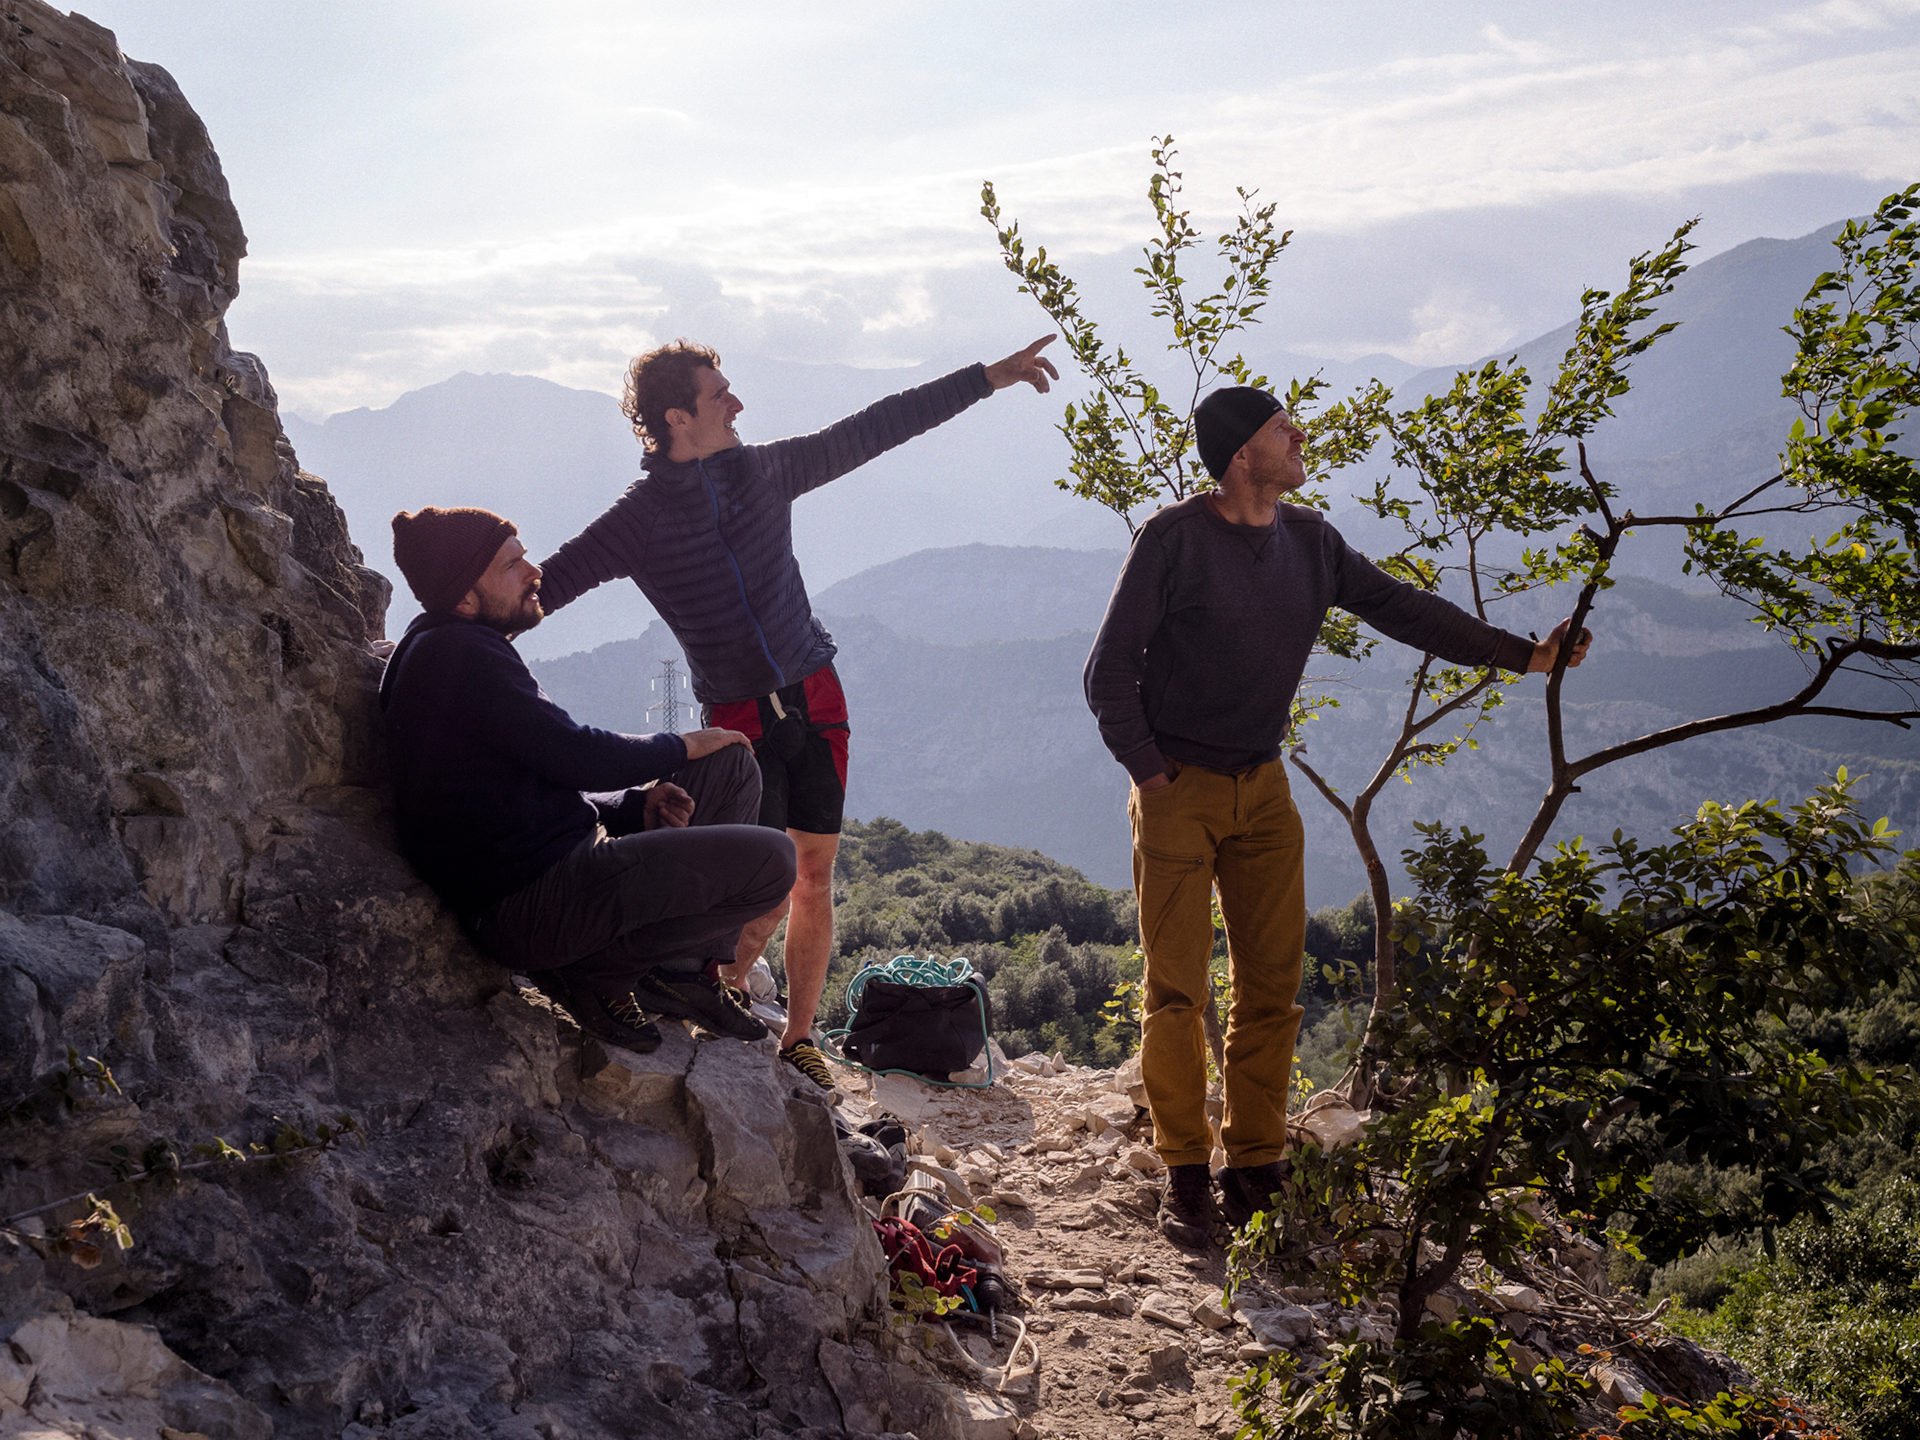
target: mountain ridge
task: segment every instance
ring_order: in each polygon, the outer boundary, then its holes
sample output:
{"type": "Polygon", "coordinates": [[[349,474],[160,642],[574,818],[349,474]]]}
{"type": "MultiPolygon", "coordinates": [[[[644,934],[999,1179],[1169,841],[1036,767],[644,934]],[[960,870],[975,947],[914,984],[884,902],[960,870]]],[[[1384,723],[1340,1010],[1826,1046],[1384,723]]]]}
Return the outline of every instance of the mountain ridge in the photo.
{"type": "MultiPolygon", "coordinates": [[[[315,426],[288,419],[287,431],[307,468],[325,474],[378,569],[407,601],[383,535],[393,511],[429,504],[479,504],[516,518],[535,555],[548,554],[616,499],[638,472],[641,451],[612,396],[532,377],[467,372],[401,396],[384,408],[346,411],[315,426]]],[[[1707,259],[1682,276],[1661,312],[1681,326],[1634,363],[1635,387],[1588,445],[1597,472],[1631,498],[1717,495],[1772,462],[1790,415],[1777,389],[1793,347],[1779,329],[1825,262],[1830,226],[1792,240],[1754,240],[1707,259]]],[[[870,568],[918,552],[969,542],[1102,550],[1123,546],[1129,536],[1122,520],[1053,486],[1068,464],[1056,407],[1022,390],[986,400],[956,419],[803,499],[794,509],[795,552],[816,593],[870,568]]],[[[815,430],[896,389],[941,372],[942,364],[878,371],[729,355],[721,360],[746,406],[741,434],[756,441],[815,430]]],[[[568,623],[588,631],[571,649],[639,635],[655,616],[634,587],[618,581],[580,599],[568,623]]],[[[1367,364],[1316,359],[1266,345],[1265,332],[1248,335],[1247,358],[1281,387],[1294,376],[1324,370],[1335,394],[1366,377],[1367,364]]],[[[1352,498],[1387,467],[1371,459],[1344,475],[1331,511],[1360,547],[1396,544],[1393,530],[1365,515],[1352,498]]],[[[1417,370],[1387,356],[1386,377],[1402,400],[1450,384],[1457,366],[1417,370]]],[[[1538,380],[1551,372],[1570,332],[1570,322],[1498,354],[1519,354],[1538,380]]],[[[1678,578],[1678,560],[1657,547],[1626,562],[1662,578],[1678,578]]],[[[557,656],[552,638],[538,631],[525,641],[530,656],[557,656]]],[[[1071,398],[1083,384],[1068,366],[1058,393],[1071,398]]]]}

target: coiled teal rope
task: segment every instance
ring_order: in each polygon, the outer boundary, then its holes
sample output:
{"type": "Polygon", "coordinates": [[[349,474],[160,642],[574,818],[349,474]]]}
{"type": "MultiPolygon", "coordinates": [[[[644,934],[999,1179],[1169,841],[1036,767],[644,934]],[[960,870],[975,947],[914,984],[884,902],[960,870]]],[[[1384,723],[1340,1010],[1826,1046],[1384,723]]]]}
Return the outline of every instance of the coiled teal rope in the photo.
{"type": "Polygon", "coordinates": [[[952,986],[966,983],[976,973],[970,961],[963,956],[947,961],[908,954],[897,956],[889,961],[865,967],[850,980],[846,994],[846,1005],[850,1014],[856,1009],[860,995],[869,980],[877,978],[904,984],[929,987],[952,986]]]}
{"type": "MultiPolygon", "coordinates": [[[[966,984],[977,972],[965,956],[946,961],[908,954],[896,956],[892,960],[863,967],[848,983],[845,1006],[850,1017],[854,1014],[867,981],[878,978],[902,984],[929,987],[940,987],[966,984]]],[[[876,1070],[844,1056],[838,1043],[851,1031],[849,1026],[823,1032],[823,1052],[836,1063],[872,1074],[905,1074],[926,1084],[956,1088],[990,1088],[994,1081],[992,1043],[986,1020],[985,1001],[979,1000],[979,1012],[985,1044],[986,1078],[981,1082],[937,1081],[917,1072],[897,1069],[876,1070]]]]}

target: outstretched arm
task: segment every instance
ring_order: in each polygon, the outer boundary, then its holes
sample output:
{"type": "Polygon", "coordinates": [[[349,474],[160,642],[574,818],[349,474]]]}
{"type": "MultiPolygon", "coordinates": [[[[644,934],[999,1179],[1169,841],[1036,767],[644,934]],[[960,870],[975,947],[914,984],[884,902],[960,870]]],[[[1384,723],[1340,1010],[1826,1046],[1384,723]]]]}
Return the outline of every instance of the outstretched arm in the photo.
{"type": "Polygon", "coordinates": [[[1388,575],[1352,548],[1329,525],[1325,531],[1334,583],[1334,602],[1393,640],[1435,655],[1449,664],[1496,667],[1518,674],[1531,669],[1538,647],[1526,637],[1493,626],[1436,593],[1388,575]]]}
{"type": "Polygon", "coordinates": [[[1037,352],[1054,338],[1051,334],[991,365],[976,364],[888,397],[820,431],[760,446],[768,476],[790,498],[796,498],[845,474],[890,449],[953,418],[996,390],[1023,381],[1044,392],[1058,371],[1037,352]]]}
{"type": "Polygon", "coordinates": [[[631,577],[643,567],[647,523],[630,491],[539,565],[542,574],[540,597],[543,610],[549,615],[602,583],[631,577]]]}

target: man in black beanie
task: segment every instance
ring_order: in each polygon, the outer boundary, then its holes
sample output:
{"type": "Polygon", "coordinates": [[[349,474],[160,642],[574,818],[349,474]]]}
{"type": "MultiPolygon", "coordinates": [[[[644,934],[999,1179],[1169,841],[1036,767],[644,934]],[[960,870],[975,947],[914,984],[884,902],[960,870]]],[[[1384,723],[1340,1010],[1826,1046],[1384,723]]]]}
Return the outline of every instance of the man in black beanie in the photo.
{"type": "Polygon", "coordinates": [[[719,1034],[751,1040],[768,1032],[712,974],[713,962],[730,961],[742,926],[779,905],[794,882],[794,847],[784,834],[757,826],[760,775],[744,734],[724,728],[636,737],[579,726],[542,692],[510,641],[541,621],[539,569],[529,561],[512,522],[481,508],[427,509],[393,517],[395,558],[423,609],[390,656],[380,688],[403,851],[489,955],[534,977],[588,1032],[636,1050],[651,1050],[662,1039],[649,1014],[691,1020],[719,1034]]]}
{"type": "MultiPolygon", "coordinates": [[[[1231,996],[1225,1047],[1222,1196],[1235,1226],[1266,1204],[1280,1182],[1306,923],[1302,833],[1280,753],[1295,692],[1327,610],[1339,605],[1390,637],[1456,664],[1529,672],[1550,670],[1568,634],[1566,621],[1539,644],[1487,624],[1431,592],[1391,578],[1350,548],[1319,511],[1282,501],[1305,482],[1303,433],[1279,401],[1263,390],[1239,385],[1209,394],[1195,410],[1197,449],[1219,488],[1163,508],[1143,524],[1124,563],[1085,669],[1085,691],[1107,746],[1132,777],[1133,869],[1146,967],[1141,1056],[1157,1150],[1170,1169],[1157,1220],[1177,1245],[1205,1247],[1216,1220],[1201,1009],[1210,999],[1211,899],[1216,884],[1228,936],[1231,996]]],[[[1573,642],[1568,663],[1580,664],[1590,638],[1584,632],[1573,642]]]]}

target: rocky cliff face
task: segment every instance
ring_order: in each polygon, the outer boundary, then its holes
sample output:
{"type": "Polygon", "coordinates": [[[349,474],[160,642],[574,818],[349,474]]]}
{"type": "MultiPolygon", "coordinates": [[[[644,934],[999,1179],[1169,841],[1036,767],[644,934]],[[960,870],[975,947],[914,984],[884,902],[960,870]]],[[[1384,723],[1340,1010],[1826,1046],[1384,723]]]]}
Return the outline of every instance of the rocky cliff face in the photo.
{"type": "Polygon", "coordinates": [[[364,566],[322,481],[299,470],[262,363],[230,349],[223,322],[246,243],[205,129],[165,71],[122,58],[110,32],[31,0],[0,0],[0,1338],[0,1433],[475,1435],[850,1433],[946,1426],[935,1392],[885,1357],[879,1253],[848,1187],[825,1110],[762,1049],[676,1038],[644,1060],[601,1049],[472,952],[390,846],[372,701],[387,586],[364,566]],[[133,1248],[82,1224],[91,1191],[126,1219],[133,1248]],[[212,1159],[215,1136],[250,1158],[212,1159]]]}

